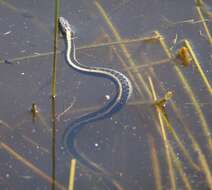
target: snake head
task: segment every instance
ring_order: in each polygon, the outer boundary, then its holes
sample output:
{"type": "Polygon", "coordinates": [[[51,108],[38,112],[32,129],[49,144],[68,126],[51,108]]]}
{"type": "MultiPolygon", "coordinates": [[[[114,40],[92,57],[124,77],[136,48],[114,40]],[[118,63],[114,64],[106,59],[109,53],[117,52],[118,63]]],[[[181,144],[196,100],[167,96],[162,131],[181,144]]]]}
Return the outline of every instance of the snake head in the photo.
{"type": "Polygon", "coordinates": [[[59,27],[60,29],[63,34],[67,34],[65,33],[69,31],[72,32],[71,27],[68,21],[69,20],[67,20],[63,17],[59,17],[59,27]]]}

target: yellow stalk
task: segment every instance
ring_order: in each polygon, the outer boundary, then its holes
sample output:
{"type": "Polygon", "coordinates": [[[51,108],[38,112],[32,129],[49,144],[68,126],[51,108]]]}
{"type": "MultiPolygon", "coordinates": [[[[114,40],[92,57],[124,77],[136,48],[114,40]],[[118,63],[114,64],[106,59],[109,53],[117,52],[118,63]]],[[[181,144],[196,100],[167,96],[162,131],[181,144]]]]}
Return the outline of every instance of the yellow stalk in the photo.
{"type": "Polygon", "coordinates": [[[68,190],[74,190],[74,181],[75,177],[76,165],[76,159],[72,159],[70,163],[70,167],[69,180],[69,186],[68,190]]]}
{"type": "MultiPolygon", "coordinates": [[[[158,117],[161,129],[161,133],[164,145],[166,157],[167,162],[168,166],[169,178],[170,178],[171,188],[172,190],[176,190],[176,185],[175,174],[172,161],[171,159],[170,150],[169,151],[170,146],[167,137],[163,120],[162,116],[162,112],[161,112],[159,107],[157,106],[156,105],[156,110],[158,114],[158,117]]],[[[148,77],[151,89],[153,100],[155,103],[157,100],[157,98],[156,93],[154,89],[153,83],[150,77],[148,77]]]]}

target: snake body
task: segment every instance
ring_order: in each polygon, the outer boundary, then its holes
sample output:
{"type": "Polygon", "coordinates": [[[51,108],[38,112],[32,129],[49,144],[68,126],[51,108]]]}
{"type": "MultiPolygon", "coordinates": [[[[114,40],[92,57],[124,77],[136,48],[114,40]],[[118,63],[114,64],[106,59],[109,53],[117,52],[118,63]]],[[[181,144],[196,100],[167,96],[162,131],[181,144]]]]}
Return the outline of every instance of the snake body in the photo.
{"type": "Polygon", "coordinates": [[[116,112],[117,112],[125,105],[132,93],[132,86],[130,81],[125,75],[118,71],[109,68],[95,67],[90,67],[82,64],[77,61],[76,56],[76,50],[74,42],[74,34],[68,21],[63,17],[59,17],[59,27],[64,37],[66,44],[66,58],[68,65],[77,71],[83,73],[101,77],[109,79],[113,82],[116,87],[116,92],[115,96],[111,100],[111,101],[96,111],[82,116],[71,123],[66,127],[64,134],[64,141],[65,145],[70,153],[81,163],[94,172],[101,173],[105,171],[96,164],[88,159],[84,156],[80,154],[77,150],[75,143],[76,136],[78,135],[82,128],[86,126],[86,124],[112,116],[116,112]]]}

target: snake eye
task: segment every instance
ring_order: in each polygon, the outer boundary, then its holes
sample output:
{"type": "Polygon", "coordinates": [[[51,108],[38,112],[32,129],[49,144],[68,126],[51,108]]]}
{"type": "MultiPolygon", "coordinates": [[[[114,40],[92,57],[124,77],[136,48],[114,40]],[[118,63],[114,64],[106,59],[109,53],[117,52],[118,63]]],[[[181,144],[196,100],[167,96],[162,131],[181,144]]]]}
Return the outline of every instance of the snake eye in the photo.
{"type": "Polygon", "coordinates": [[[67,31],[71,31],[71,28],[69,22],[63,17],[59,17],[59,25],[61,32],[65,34],[67,31]]]}

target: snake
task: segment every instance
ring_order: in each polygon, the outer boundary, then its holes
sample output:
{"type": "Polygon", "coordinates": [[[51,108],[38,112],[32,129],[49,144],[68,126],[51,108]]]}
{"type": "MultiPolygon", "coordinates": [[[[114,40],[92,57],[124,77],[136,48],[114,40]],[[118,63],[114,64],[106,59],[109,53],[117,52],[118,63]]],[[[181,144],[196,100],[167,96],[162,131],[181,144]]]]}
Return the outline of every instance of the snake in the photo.
{"type": "Polygon", "coordinates": [[[121,110],[122,107],[126,104],[130,97],[133,91],[132,85],[130,79],[122,73],[116,70],[110,68],[98,67],[92,67],[82,64],[77,60],[76,55],[75,38],[75,34],[71,28],[71,26],[68,21],[63,17],[59,17],[59,28],[65,40],[66,46],[65,56],[67,62],[70,67],[78,72],[98,77],[102,77],[108,79],[113,82],[116,90],[114,97],[107,103],[97,110],[93,112],[83,115],[69,124],[65,129],[63,137],[64,144],[68,151],[77,161],[85,166],[89,169],[96,173],[106,173],[104,169],[94,162],[86,158],[86,156],[81,154],[77,149],[76,144],[76,137],[84,127],[93,122],[107,118],[111,117],[112,115],[121,110]]]}

